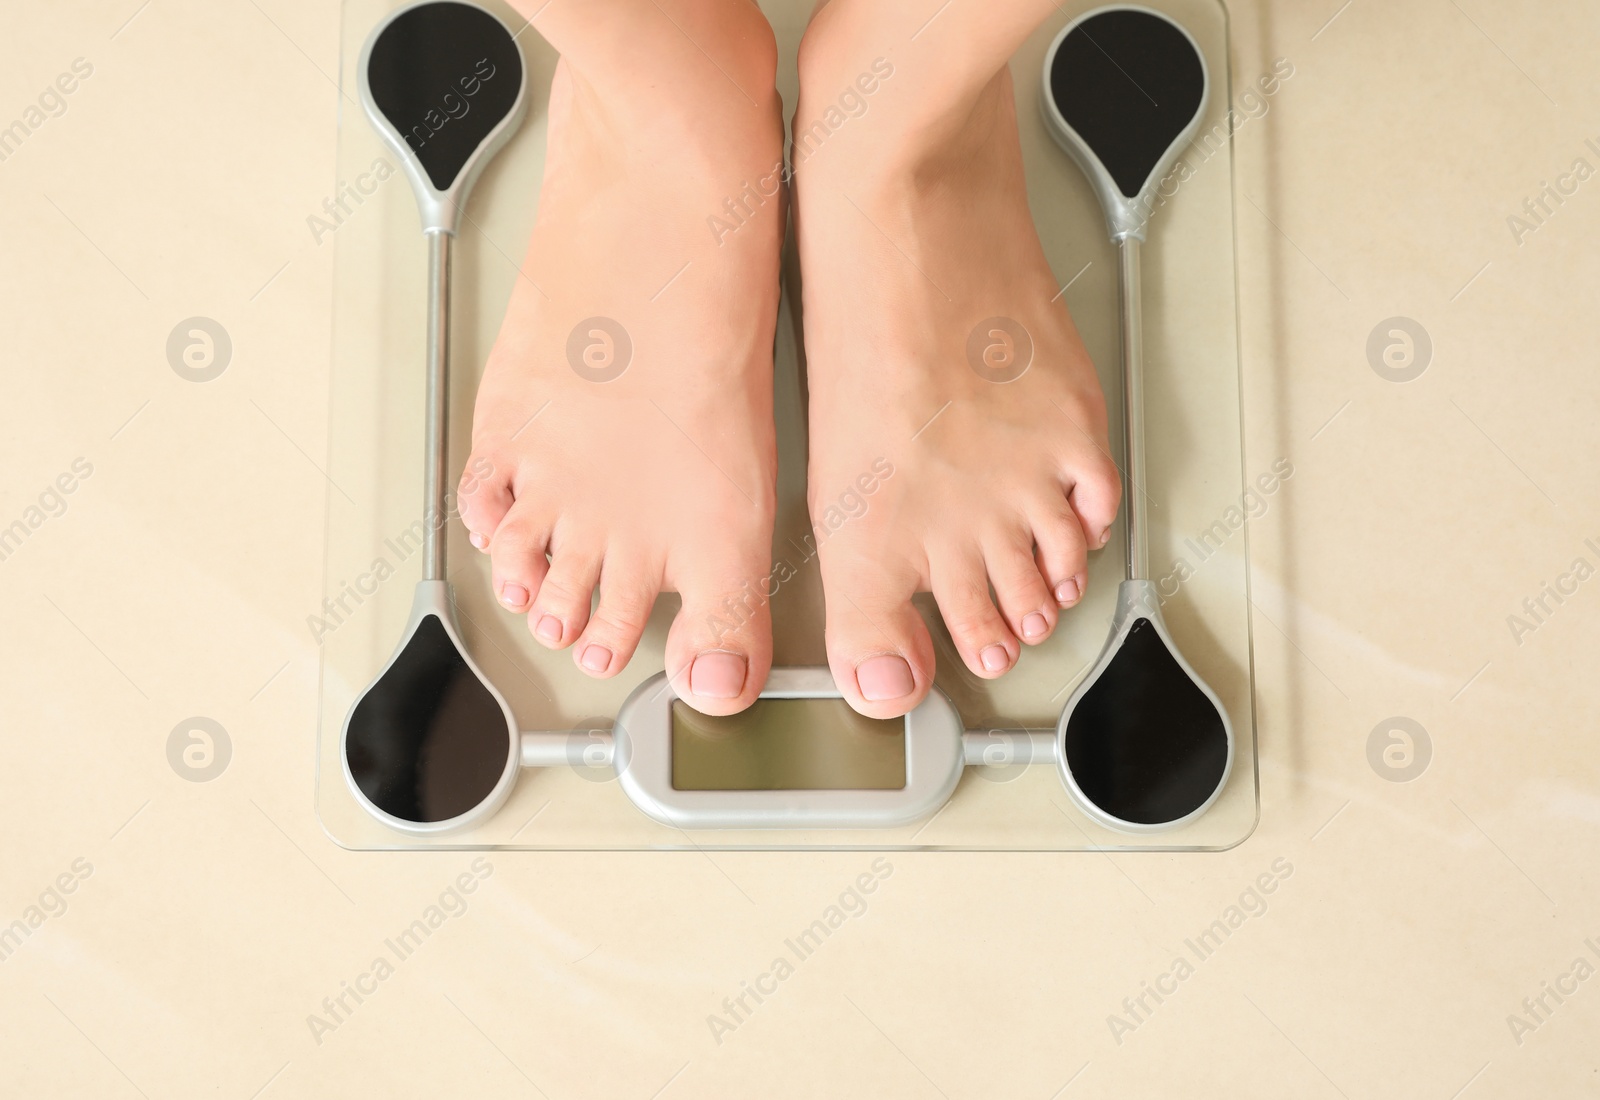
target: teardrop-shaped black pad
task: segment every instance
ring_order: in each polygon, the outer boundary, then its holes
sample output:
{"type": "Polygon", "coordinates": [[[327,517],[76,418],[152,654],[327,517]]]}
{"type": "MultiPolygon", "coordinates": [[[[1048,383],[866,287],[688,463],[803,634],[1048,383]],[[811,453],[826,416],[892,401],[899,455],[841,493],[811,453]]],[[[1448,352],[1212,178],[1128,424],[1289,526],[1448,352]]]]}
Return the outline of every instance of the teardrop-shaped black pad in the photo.
{"type": "Polygon", "coordinates": [[[487,801],[504,774],[511,749],[508,722],[500,703],[470,667],[436,615],[424,616],[398,656],[355,706],[349,719],[344,749],[351,776],[362,793],[377,808],[406,822],[423,823],[448,821],[487,801]]]}
{"type": "Polygon", "coordinates": [[[1049,75],[1049,94],[1060,113],[1105,166],[1120,191],[1129,199],[1137,196],[1170,146],[1201,110],[1206,92],[1203,61],[1187,35],[1170,21],[1147,11],[1117,9],[1090,16],[1074,27],[1056,50],[1049,75]]]}
{"type": "Polygon", "coordinates": [[[448,191],[474,153],[516,105],[523,79],[523,61],[514,39],[497,17],[474,5],[446,0],[412,7],[395,17],[373,43],[367,62],[367,81],[373,103],[404,139],[438,192],[448,191]]]}
{"type": "Polygon", "coordinates": [[[1228,734],[1221,715],[1209,696],[1189,677],[1148,619],[1136,619],[1109,665],[1079,701],[1068,720],[1064,740],[1065,760],[1079,791],[1106,814],[1131,823],[1151,825],[1178,821],[1203,806],[1222,782],[1228,763],[1228,734]]]}

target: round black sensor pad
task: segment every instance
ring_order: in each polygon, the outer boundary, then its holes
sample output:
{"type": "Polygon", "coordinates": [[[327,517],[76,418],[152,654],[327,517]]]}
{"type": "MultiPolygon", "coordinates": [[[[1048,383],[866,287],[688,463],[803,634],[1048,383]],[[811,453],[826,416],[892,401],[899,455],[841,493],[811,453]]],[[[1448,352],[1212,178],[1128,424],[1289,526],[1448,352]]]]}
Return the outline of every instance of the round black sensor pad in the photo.
{"type": "Polygon", "coordinates": [[[1062,746],[1066,765],[1078,790],[1092,803],[1117,821],[1147,826],[1163,825],[1189,817],[1212,799],[1229,771],[1229,735],[1217,706],[1181,665],[1150,619],[1137,618],[1105,669],[1072,709],[1065,728],[1062,746]]]}
{"type": "Polygon", "coordinates": [[[1041,92],[1044,120],[1053,138],[1073,157],[1095,188],[1106,212],[1114,240],[1130,234],[1143,238],[1143,224],[1153,204],[1153,193],[1183,147],[1196,131],[1208,98],[1209,80],[1203,56],[1189,32],[1166,15],[1147,8],[1121,5],[1091,11],[1064,27],[1047,52],[1041,92]]]}
{"type": "Polygon", "coordinates": [[[360,696],[347,715],[341,739],[342,763],[349,787],[374,816],[394,828],[413,834],[442,834],[484,822],[510,795],[520,763],[520,732],[508,704],[472,660],[455,625],[451,595],[446,581],[423,581],[417,585],[407,629],[389,661],[360,696]]]}
{"type": "Polygon", "coordinates": [[[1234,741],[1226,710],[1215,693],[1185,660],[1161,617],[1159,592],[1154,582],[1134,580],[1121,583],[1111,633],[1096,663],[1068,700],[1059,721],[1057,761],[1062,782],[1082,811],[1101,824],[1123,832],[1144,833],[1165,830],[1198,818],[1221,794],[1233,766],[1234,741]]]}
{"type": "Polygon", "coordinates": [[[508,753],[507,725],[499,698],[488,688],[458,649],[437,615],[427,614],[420,621],[387,668],[356,704],[349,718],[345,742],[347,765],[354,783],[373,805],[396,819],[419,824],[435,824],[461,817],[491,798],[505,772],[508,753]]]}
{"type": "Polygon", "coordinates": [[[451,0],[430,0],[397,11],[368,38],[360,63],[361,95],[367,114],[384,140],[400,157],[422,208],[425,229],[454,230],[455,205],[475,174],[517,127],[525,105],[526,67],[514,35],[494,14],[475,5],[451,0]]]}

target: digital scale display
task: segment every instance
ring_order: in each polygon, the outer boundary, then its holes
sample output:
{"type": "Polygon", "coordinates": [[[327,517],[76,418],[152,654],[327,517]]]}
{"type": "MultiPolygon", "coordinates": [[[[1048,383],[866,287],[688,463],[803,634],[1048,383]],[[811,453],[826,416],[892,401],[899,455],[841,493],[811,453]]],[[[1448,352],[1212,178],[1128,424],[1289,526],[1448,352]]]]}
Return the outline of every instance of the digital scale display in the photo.
{"type": "Polygon", "coordinates": [[[899,790],[907,786],[905,719],[880,720],[860,716],[842,698],[828,698],[761,698],[745,712],[727,717],[704,716],[678,699],[671,704],[671,785],[681,791],[776,790],[899,790]]]}

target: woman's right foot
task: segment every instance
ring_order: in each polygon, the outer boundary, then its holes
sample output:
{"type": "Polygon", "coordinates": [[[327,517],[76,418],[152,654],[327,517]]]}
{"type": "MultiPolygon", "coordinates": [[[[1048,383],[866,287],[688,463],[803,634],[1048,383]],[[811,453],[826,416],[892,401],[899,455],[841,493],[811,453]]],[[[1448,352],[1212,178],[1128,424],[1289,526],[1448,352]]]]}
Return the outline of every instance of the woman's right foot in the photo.
{"type": "Polygon", "coordinates": [[[774,170],[782,155],[781,109],[774,85],[777,50],[760,11],[741,0],[696,0],[675,5],[671,17],[654,4],[596,4],[593,12],[543,11],[537,27],[564,53],[550,90],[545,176],[529,250],[480,385],[474,416],[473,451],[461,484],[461,512],[473,544],[490,553],[495,596],[546,647],[572,650],[577,667],[596,678],[614,676],[629,662],[660,590],[677,591],[683,604],[667,638],[666,668],[684,701],[707,714],[729,714],[749,706],[765,682],[772,655],[767,603],[750,597],[769,570],[776,472],[771,379],[784,199],[774,170]],[[745,193],[736,220],[726,201],[745,193]]]}

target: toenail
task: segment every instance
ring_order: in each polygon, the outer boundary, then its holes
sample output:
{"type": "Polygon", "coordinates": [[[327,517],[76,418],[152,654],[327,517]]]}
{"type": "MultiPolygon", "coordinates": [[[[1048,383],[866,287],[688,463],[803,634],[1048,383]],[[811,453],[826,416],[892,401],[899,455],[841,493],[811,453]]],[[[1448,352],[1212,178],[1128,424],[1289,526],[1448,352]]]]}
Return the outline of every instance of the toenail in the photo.
{"type": "Polygon", "coordinates": [[[1070,605],[1078,600],[1080,593],[1078,582],[1073,579],[1062,582],[1056,587],[1055,594],[1058,603],[1064,606],[1070,605]]]}
{"type": "Polygon", "coordinates": [[[1024,637],[1033,638],[1044,635],[1049,630],[1049,623],[1043,614],[1035,612],[1026,615],[1022,623],[1022,630],[1024,637]]]}
{"type": "Polygon", "coordinates": [[[1008,667],[1010,660],[1008,652],[1001,645],[992,645],[982,650],[980,654],[980,659],[985,670],[992,672],[1004,671],[1008,667]]]}
{"type": "Polygon", "coordinates": [[[475,548],[481,551],[485,550],[488,545],[488,539],[484,536],[476,532],[469,532],[469,542],[475,548]]]}
{"type": "Polygon", "coordinates": [[[598,645],[590,645],[585,648],[581,658],[581,664],[584,669],[590,672],[599,673],[606,671],[612,659],[612,652],[605,647],[598,645]]]}
{"type": "Polygon", "coordinates": [[[1099,537],[1098,544],[1100,546],[1104,546],[1109,540],[1111,536],[1111,527],[1107,526],[1101,533],[1099,537]]]}
{"type": "Polygon", "coordinates": [[[915,683],[909,664],[899,655],[879,655],[866,660],[856,667],[858,686],[864,699],[874,702],[897,699],[909,695],[914,689],[915,683]]]}
{"type": "Polygon", "coordinates": [[[742,694],[747,673],[747,663],[744,657],[730,652],[711,651],[698,655],[692,663],[689,678],[689,689],[691,694],[707,699],[733,699],[742,694]]]}
{"type": "Polygon", "coordinates": [[[562,638],[564,629],[561,621],[550,615],[546,614],[539,619],[535,628],[535,634],[538,639],[548,644],[558,644],[562,638]]]}
{"type": "Polygon", "coordinates": [[[507,583],[501,588],[500,599],[505,607],[515,610],[522,608],[528,601],[528,591],[521,585],[514,583],[507,583]]]}

